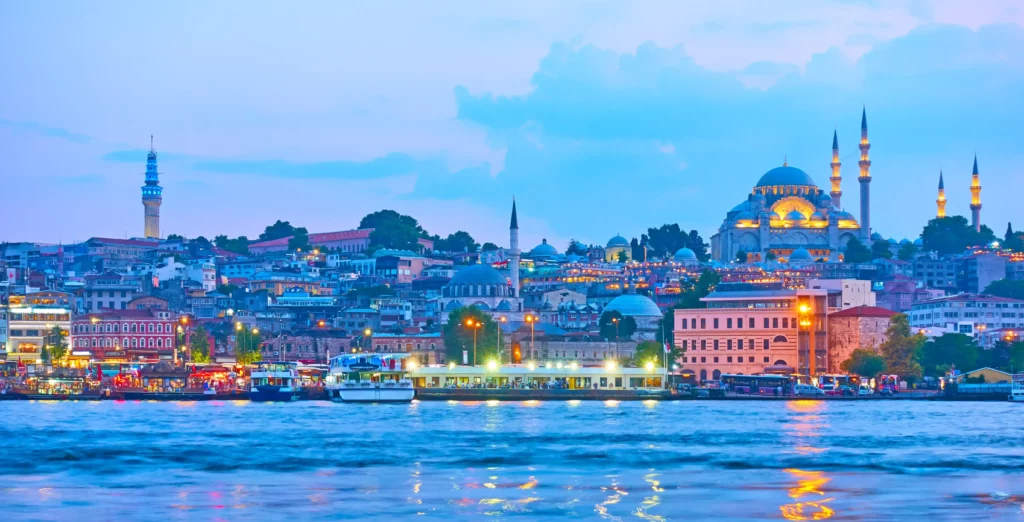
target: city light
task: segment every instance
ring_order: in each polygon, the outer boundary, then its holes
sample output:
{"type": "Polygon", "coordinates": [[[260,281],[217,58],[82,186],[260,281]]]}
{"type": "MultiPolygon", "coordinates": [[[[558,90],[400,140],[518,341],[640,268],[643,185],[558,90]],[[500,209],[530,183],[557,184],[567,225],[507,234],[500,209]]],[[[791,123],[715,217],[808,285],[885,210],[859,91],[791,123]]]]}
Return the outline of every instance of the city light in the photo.
{"type": "Polygon", "coordinates": [[[651,361],[649,361],[645,363],[645,369],[649,372],[653,372],[655,368],[655,364],[651,361]]]}
{"type": "Polygon", "coordinates": [[[608,372],[612,372],[616,370],[616,364],[614,360],[610,360],[605,363],[605,368],[608,372]]]}
{"type": "Polygon", "coordinates": [[[486,365],[488,371],[495,371],[498,369],[498,365],[496,361],[494,360],[489,360],[486,365]]]}

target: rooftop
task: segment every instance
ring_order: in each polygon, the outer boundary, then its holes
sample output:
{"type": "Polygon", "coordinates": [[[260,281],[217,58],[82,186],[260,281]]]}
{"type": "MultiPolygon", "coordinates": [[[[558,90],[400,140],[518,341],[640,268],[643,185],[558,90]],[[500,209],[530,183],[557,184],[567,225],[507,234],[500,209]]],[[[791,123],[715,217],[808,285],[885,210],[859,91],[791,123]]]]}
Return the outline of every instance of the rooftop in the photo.
{"type": "Polygon", "coordinates": [[[867,317],[890,318],[898,314],[896,312],[885,308],[870,306],[858,306],[829,314],[829,318],[836,317],[842,318],[845,317],[867,317]]]}

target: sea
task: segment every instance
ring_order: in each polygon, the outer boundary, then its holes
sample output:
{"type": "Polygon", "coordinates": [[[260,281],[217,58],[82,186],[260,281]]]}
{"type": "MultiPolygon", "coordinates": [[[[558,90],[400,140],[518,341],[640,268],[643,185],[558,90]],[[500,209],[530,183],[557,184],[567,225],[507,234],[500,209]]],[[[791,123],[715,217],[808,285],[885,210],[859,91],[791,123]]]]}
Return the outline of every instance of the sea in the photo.
{"type": "Polygon", "coordinates": [[[1024,520],[1024,406],[1018,404],[864,400],[860,401],[432,402],[380,404],[205,402],[0,402],[0,520],[78,521],[201,520],[549,520],[569,518],[591,520],[1024,520]]]}

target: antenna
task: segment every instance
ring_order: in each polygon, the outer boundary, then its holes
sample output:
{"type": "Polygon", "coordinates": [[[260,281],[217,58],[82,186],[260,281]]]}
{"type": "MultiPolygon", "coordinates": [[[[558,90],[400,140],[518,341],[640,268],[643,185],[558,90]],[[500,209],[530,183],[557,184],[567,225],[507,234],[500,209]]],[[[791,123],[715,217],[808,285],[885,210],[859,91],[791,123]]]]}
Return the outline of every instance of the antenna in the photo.
{"type": "Polygon", "coordinates": [[[151,133],[151,144],[150,151],[153,151],[154,149],[153,140],[153,136],[151,133]]]}

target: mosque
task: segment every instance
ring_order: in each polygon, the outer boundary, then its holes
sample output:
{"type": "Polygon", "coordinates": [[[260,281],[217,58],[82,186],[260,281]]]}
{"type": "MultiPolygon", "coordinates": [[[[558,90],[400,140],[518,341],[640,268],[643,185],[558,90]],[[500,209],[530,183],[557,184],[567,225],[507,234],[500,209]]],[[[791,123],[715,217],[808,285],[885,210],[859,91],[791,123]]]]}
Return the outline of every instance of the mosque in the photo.
{"type": "Polygon", "coordinates": [[[740,252],[746,253],[749,261],[763,261],[773,257],[780,261],[809,261],[820,258],[832,261],[841,261],[847,242],[856,238],[866,245],[870,243],[870,168],[868,130],[865,109],[862,113],[859,168],[860,202],[860,222],[840,205],[842,196],[838,140],[837,133],[833,135],[830,194],[819,188],[807,173],[784,162],[782,166],[771,169],[763,175],[744,201],[729,211],[716,234],[711,237],[712,260],[725,263],[735,260],[740,252]]]}

